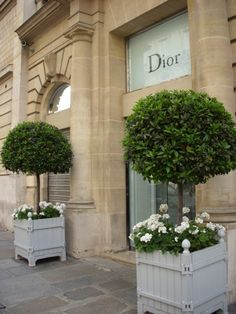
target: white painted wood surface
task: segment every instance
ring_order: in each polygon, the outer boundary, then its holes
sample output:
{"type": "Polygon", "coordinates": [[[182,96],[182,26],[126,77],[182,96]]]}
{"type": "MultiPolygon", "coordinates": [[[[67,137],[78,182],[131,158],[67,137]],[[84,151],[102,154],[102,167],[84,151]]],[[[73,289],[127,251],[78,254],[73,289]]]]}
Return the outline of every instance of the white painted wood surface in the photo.
{"type": "Polygon", "coordinates": [[[15,220],[14,222],[15,242],[14,240],[15,252],[15,258],[23,257],[27,259],[30,266],[34,266],[37,260],[49,257],[60,256],[61,261],[66,260],[65,243],[65,224],[64,217],[58,217],[56,218],[52,218],[32,220],[15,220]]]}
{"type": "Polygon", "coordinates": [[[212,313],[217,310],[221,310],[226,314],[227,313],[227,257],[225,243],[223,242],[211,247],[188,254],[181,254],[174,256],[168,253],[163,255],[160,251],[149,253],[137,253],[137,282],[138,304],[138,314],[142,314],[148,311],[155,314],[170,314],[191,313],[195,314],[206,313],[212,313]]]}

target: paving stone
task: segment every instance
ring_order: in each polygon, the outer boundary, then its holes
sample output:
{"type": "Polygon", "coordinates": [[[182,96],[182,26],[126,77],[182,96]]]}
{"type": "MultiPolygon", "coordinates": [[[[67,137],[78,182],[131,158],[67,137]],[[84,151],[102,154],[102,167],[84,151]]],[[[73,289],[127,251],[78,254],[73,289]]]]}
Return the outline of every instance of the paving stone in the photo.
{"type": "Polygon", "coordinates": [[[12,257],[13,255],[14,257],[14,249],[1,247],[0,261],[2,259],[7,259],[12,257]]]}
{"type": "Polygon", "coordinates": [[[126,303],[132,304],[136,304],[137,302],[137,294],[136,287],[134,286],[131,288],[127,289],[117,290],[113,291],[112,295],[120,299],[126,303]]]}
{"type": "Polygon", "coordinates": [[[118,300],[112,297],[108,296],[104,296],[92,302],[86,304],[80,305],[72,309],[65,311],[65,313],[72,314],[96,314],[94,313],[101,314],[118,314],[125,310],[126,306],[126,305],[122,303],[118,300]]]}
{"type": "Polygon", "coordinates": [[[84,276],[73,280],[69,280],[63,281],[51,285],[58,289],[59,289],[63,292],[65,292],[69,291],[73,289],[80,288],[92,285],[94,284],[94,280],[93,276],[84,276]]]}
{"type": "Polygon", "coordinates": [[[20,276],[28,274],[32,274],[36,272],[37,270],[33,267],[29,267],[28,264],[26,265],[19,265],[18,267],[14,267],[8,268],[8,272],[14,276],[20,276]]]}
{"type": "Polygon", "coordinates": [[[45,311],[47,311],[64,306],[68,304],[67,302],[54,296],[50,297],[49,297],[41,299],[32,300],[28,302],[24,302],[19,304],[15,307],[9,308],[9,312],[12,314],[23,314],[21,313],[28,314],[45,313],[45,311]]]}
{"type": "Polygon", "coordinates": [[[116,262],[112,260],[103,258],[103,257],[96,256],[94,257],[90,257],[82,259],[87,263],[89,263],[95,266],[99,269],[104,269],[110,271],[108,270],[118,271],[123,269],[123,271],[125,267],[129,267],[129,266],[119,262],[116,262]]]}
{"type": "Polygon", "coordinates": [[[57,269],[53,270],[49,272],[44,272],[40,275],[44,278],[53,283],[59,282],[71,279],[80,278],[81,276],[94,274],[99,271],[97,270],[93,267],[94,266],[83,264],[85,263],[76,263],[78,264],[66,266],[66,272],[63,266],[57,269]]]}
{"type": "Polygon", "coordinates": [[[121,313],[123,314],[137,314],[137,309],[131,309],[131,310],[124,312],[121,313]]]}
{"type": "Polygon", "coordinates": [[[14,305],[26,301],[33,299],[45,297],[58,294],[60,290],[56,288],[51,286],[47,281],[41,278],[36,274],[28,274],[28,275],[1,280],[0,299],[3,304],[7,306],[14,305]]]}
{"type": "MultiPolygon", "coordinates": [[[[12,277],[12,274],[5,270],[0,270],[0,280],[6,279],[12,277]]],[[[1,287],[1,283],[0,281],[0,285],[1,287]]]]}
{"type": "MultiPolygon", "coordinates": [[[[16,261],[12,259],[1,259],[0,264],[0,269],[7,269],[12,267],[16,267],[20,266],[19,261],[16,261]]],[[[2,254],[2,250],[1,252],[0,256],[2,254]]]]}
{"type": "Polygon", "coordinates": [[[116,279],[118,280],[112,280],[98,285],[101,286],[103,288],[104,288],[110,291],[121,289],[129,288],[133,288],[133,285],[130,283],[121,279],[116,279]]]}
{"type": "Polygon", "coordinates": [[[78,289],[71,291],[68,292],[64,294],[68,299],[75,300],[83,300],[88,298],[93,297],[99,296],[104,294],[103,292],[95,288],[91,287],[86,287],[84,288],[78,289]]]}

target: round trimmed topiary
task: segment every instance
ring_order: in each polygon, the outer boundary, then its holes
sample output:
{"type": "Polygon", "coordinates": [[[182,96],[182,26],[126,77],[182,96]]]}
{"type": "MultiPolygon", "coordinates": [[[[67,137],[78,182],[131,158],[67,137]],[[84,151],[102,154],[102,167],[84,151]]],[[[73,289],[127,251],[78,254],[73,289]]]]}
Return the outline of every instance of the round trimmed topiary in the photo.
{"type": "Polygon", "coordinates": [[[28,175],[35,175],[37,179],[37,199],[36,204],[39,204],[40,196],[40,175],[47,172],[60,173],[68,172],[72,164],[72,150],[69,142],[57,127],[44,122],[22,122],[10,131],[4,142],[1,153],[2,163],[6,169],[17,173],[21,172],[28,175]]]}
{"type": "Polygon", "coordinates": [[[133,112],[127,119],[126,124],[126,131],[123,143],[125,154],[125,158],[132,163],[133,169],[150,181],[158,182],[172,182],[178,184],[178,216],[180,220],[183,203],[183,184],[187,182],[195,184],[204,183],[210,178],[216,175],[225,174],[236,168],[236,129],[230,113],[225,110],[223,104],[219,102],[216,98],[212,98],[204,93],[199,93],[189,90],[179,90],[169,91],[166,90],[146,97],[139,100],[134,107],[133,112]]]}

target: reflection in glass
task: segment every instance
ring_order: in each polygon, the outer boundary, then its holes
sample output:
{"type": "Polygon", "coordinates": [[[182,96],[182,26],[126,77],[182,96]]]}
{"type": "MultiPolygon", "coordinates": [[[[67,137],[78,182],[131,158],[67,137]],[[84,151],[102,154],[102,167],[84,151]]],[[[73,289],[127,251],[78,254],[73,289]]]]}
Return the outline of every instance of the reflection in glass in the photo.
{"type": "Polygon", "coordinates": [[[54,92],[49,102],[49,104],[48,113],[50,114],[54,113],[70,108],[71,102],[71,87],[67,84],[63,84],[54,92]]]}
{"type": "MultiPolygon", "coordinates": [[[[156,213],[159,211],[160,204],[164,203],[168,203],[168,212],[170,216],[173,223],[176,223],[177,219],[177,207],[178,197],[177,184],[171,183],[159,183],[155,185],[154,183],[150,183],[146,180],[143,179],[143,177],[131,169],[130,164],[129,167],[129,224],[130,232],[135,224],[148,218],[151,214],[156,213]]],[[[192,184],[184,184],[184,206],[189,207],[191,211],[189,217],[189,218],[193,218],[195,213],[195,186],[192,184]]]]}

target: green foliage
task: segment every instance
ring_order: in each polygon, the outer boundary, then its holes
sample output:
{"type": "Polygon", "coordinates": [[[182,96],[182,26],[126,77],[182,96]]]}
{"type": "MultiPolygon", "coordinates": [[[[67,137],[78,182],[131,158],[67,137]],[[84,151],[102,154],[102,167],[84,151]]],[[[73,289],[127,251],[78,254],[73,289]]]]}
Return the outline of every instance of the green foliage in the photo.
{"type": "Polygon", "coordinates": [[[34,174],[39,175],[46,172],[63,173],[68,172],[72,163],[72,154],[71,145],[61,132],[55,127],[49,124],[42,122],[22,122],[10,131],[3,145],[1,154],[2,162],[5,168],[9,170],[17,173],[21,172],[30,175],[34,174]]]}
{"type": "Polygon", "coordinates": [[[205,182],[211,177],[216,175],[225,174],[236,168],[236,130],[231,115],[224,108],[223,104],[205,94],[187,90],[175,91],[166,91],[166,90],[154,95],[150,95],[138,101],[135,106],[131,115],[127,118],[126,127],[126,133],[123,143],[126,159],[132,162],[133,169],[150,181],[172,182],[176,184],[190,182],[196,184],[205,182]]]}
{"type": "Polygon", "coordinates": [[[59,217],[60,215],[60,213],[56,207],[51,204],[52,205],[47,206],[43,211],[44,215],[44,218],[50,218],[59,217]]]}

